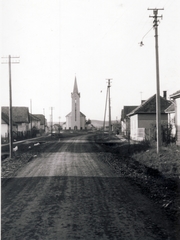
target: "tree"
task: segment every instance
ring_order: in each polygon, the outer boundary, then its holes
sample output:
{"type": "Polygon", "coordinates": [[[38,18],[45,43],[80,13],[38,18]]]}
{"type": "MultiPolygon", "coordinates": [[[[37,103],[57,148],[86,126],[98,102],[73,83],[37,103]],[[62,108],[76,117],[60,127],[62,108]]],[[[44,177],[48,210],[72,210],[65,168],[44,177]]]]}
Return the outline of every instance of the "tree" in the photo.
{"type": "Polygon", "coordinates": [[[89,118],[86,122],[86,124],[91,124],[91,120],[89,118]]]}

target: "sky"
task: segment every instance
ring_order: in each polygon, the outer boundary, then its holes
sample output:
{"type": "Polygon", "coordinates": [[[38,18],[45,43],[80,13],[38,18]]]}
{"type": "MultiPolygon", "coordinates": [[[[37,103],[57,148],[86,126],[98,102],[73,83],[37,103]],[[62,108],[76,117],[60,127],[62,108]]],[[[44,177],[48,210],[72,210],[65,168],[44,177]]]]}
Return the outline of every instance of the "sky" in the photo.
{"type": "MultiPolygon", "coordinates": [[[[179,12],[180,6],[180,0],[70,0],[1,0],[1,7],[1,58],[1,63],[7,62],[6,56],[19,57],[19,64],[11,63],[12,93],[12,106],[27,106],[35,114],[44,114],[50,122],[51,106],[53,110],[53,121],[66,121],[65,117],[71,110],[71,94],[76,76],[79,91],[81,95],[80,102],[80,109],[87,119],[96,120],[103,120],[104,116],[107,85],[107,79],[111,79],[110,95],[111,99],[111,119],[120,121],[122,106],[140,105],[141,101],[147,99],[156,93],[156,79],[155,42],[153,24],[153,11],[147,8],[165,8],[159,11],[159,16],[164,15],[160,19],[158,30],[160,89],[160,95],[166,90],[168,96],[180,89],[180,16],[179,12]],[[141,47],[139,43],[143,40],[144,45],[141,47]]],[[[1,64],[1,106],[9,106],[9,75],[8,64],[1,64]]],[[[108,112],[106,118],[108,119],[108,112]]]]}

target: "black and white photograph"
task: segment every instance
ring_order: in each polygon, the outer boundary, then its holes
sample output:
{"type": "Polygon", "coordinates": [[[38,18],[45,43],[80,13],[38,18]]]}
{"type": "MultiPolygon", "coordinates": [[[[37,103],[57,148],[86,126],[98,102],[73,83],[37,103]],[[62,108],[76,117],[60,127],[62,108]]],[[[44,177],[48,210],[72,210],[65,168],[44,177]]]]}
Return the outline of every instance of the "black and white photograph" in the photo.
{"type": "Polygon", "coordinates": [[[7,240],[169,240],[180,240],[180,44],[180,0],[40,0],[2,0],[0,4],[1,14],[1,26],[0,30],[1,42],[1,192],[1,240],[7,240]]]}

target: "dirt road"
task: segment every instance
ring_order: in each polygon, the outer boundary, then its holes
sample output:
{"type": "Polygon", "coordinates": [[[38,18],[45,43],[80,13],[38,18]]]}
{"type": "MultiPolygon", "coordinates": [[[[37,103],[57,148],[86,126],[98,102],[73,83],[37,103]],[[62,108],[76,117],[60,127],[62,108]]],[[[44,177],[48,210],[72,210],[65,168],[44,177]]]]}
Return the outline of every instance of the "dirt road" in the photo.
{"type": "Polygon", "coordinates": [[[45,240],[68,239],[95,239],[150,240],[171,239],[171,226],[163,212],[152,201],[142,194],[138,187],[121,174],[115,174],[111,166],[105,163],[102,159],[108,157],[109,153],[103,152],[103,150],[93,142],[89,141],[86,135],[67,140],[55,141],[51,147],[48,147],[35,158],[14,174],[7,178],[2,178],[2,194],[1,203],[2,207],[1,218],[1,239],[16,239],[20,240],[39,239],[45,240]]]}

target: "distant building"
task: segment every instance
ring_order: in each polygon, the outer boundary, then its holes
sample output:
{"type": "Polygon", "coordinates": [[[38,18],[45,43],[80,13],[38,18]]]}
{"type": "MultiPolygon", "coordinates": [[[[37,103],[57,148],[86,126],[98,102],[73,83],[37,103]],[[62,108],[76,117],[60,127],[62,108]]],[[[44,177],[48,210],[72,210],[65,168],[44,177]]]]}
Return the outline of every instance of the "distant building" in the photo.
{"type": "Polygon", "coordinates": [[[41,135],[42,134],[45,132],[47,132],[47,128],[46,130],[47,126],[47,121],[44,115],[42,114],[34,114],[32,115],[40,120],[39,130],[41,135]]]}
{"type": "Polygon", "coordinates": [[[176,137],[176,131],[175,116],[175,104],[173,101],[172,103],[165,111],[166,114],[167,112],[168,116],[168,123],[169,127],[173,128],[171,130],[171,137],[174,138],[176,137]]]}
{"type": "Polygon", "coordinates": [[[130,133],[130,119],[127,115],[136,108],[139,106],[124,106],[121,112],[121,131],[123,135],[128,137],[130,133]]]}
{"type": "Polygon", "coordinates": [[[78,89],[76,77],[75,76],[74,87],[72,94],[71,92],[72,104],[72,109],[70,113],[66,115],[66,121],[65,128],[63,125],[63,128],[68,129],[76,130],[80,130],[85,129],[86,120],[86,116],[82,113],[80,111],[80,92],[79,94],[78,89]]]}
{"type": "Polygon", "coordinates": [[[179,145],[180,145],[180,90],[179,90],[171,95],[170,96],[171,100],[172,98],[174,102],[175,112],[175,117],[174,121],[175,119],[176,135],[176,144],[179,145]]]}

